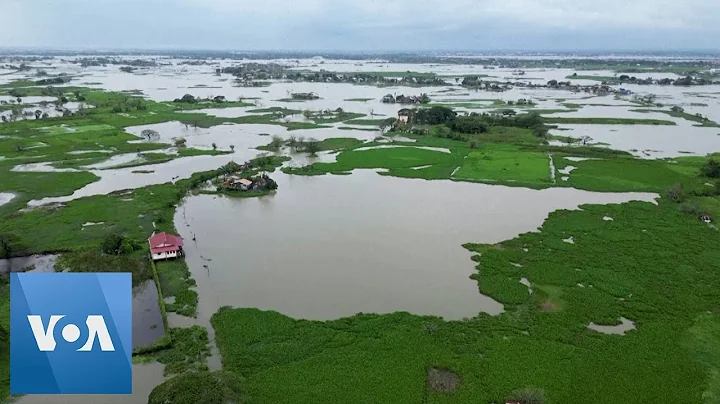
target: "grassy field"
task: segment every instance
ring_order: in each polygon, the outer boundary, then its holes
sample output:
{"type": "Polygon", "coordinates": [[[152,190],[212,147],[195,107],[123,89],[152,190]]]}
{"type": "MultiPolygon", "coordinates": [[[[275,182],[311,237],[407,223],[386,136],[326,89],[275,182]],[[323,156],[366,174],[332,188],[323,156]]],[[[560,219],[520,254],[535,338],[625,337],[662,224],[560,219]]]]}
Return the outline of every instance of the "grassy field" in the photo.
{"type": "Polygon", "coordinates": [[[457,172],[453,175],[453,179],[496,181],[501,182],[513,181],[525,184],[540,184],[546,186],[552,184],[550,173],[549,157],[546,153],[521,151],[516,147],[509,145],[486,144],[481,146],[478,150],[474,150],[469,153],[457,172]]]}
{"type": "Polygon", "coordinates": [[[647,113],[654,112],[659,113],[663,113],[670,116],[684,119],[693,122],[698,123],[698,125],[693,125],[700,127],[714,127],[716,128],[720,127],[720,124],[707,118],[691,114],[685,112],[668,110],[646,109],[632,109],[631,112],[647,113]]]}
{"type": "Polygon", "coordinates": [[[529,233],[495,246],[467,244],[469,250],[483,254],[477,257],[479,290],[505,304],[506,312],[498,317],[483,315],[464,321],[446,322],[438,318],[398,313],[386,315],[367,314],[326,322],[295,320],[277,313],[248,309],[223,309],[212,318],[225,369],[243,376],[252,403],[357,402],[409,403],[500,402],[514,389],[535,385],[546,392],[549,404],[574,402],[579,397],[593,403],[701,402],[702,394],[717,394],[720,300],[720,250],[713,247],[720,241],[719,233],[677,211],[674,205],[654,206],[645,202],[624,205],[584,206],[582,211],[559,211],[551,214],[539,233],[529,233]],[[427,391],[428,368],[447,369],[459,376],[461,383],[457,391],[448,393],[427,391]],[[620,316],[633,320],[638,328],[624,336],[606,335],[587,329],[588,323],[618,324],[620,316]],[[519,281],[523,276],[531,281],[536,292],[530,295],[519,281]],[[574,246],[561,241],[571,235],[576,240],[574,246]]]}

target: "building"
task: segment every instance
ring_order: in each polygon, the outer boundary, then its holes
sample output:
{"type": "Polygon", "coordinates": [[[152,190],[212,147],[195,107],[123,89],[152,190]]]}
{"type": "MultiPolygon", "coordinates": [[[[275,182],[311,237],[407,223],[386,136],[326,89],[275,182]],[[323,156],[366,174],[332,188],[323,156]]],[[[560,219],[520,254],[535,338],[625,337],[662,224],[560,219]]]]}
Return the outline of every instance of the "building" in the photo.
{"type": "Polygon", "coordinates": [[[409,123],[412,113],[413,112],[409,109],[405,108],[398,111],[398,122],[407,123],[409,123]]]}
{"type": "Polygon", "coordinates": [[[253,182],[247,179],[242,178],[244,179],[238,179],[237,183],[239,186],[241,190],[246,191],[253,185],[253,182]]]}
{"type": "Polygon", "coordinates": [[[388,94],[384,96],[381,101],[384,103],[394,103],[396,102],[395,98],[392,94],[388,94]]]}
{"type": "Polygon", "coordinates": [[[183,239],[179,236],[162,232],[160,233],[154,233],[148,240],[153,261],[164,259],[175,258],[183,256],[183,239]]]}

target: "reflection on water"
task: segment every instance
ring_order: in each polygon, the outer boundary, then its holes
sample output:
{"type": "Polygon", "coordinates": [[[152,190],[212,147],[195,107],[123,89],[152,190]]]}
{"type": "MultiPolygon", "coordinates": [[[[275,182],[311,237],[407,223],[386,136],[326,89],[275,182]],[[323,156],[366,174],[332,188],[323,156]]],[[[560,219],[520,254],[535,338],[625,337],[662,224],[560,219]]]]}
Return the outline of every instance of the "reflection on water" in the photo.
{"type": "Polygon", "coordinates": [[[33,256],[17,257],[9,259],[0,259],[0,274],[7,274],[11,272],[55,272],[55,264],[59,255],[31,255],[33,256]]]}
{"type": "Polygon", "coordinates": [[[133,349],[140,347],[152,345],[160,338],[165,335],[165,330],[159,304],[159,299],[157,287],[153,280],[147,280],[145,283],[133,289],[132,311],[132,322],[133,326],[132,341],[133,349]]]}
{"type": "Polygon", "coordinates": [[[656,195],[644,193],[612,194],[563,189],[536,190],[444,181],[407,180],[381,176],[369,171],[356,171],[353,175],[310,177],[273,175],[280,187],[276,195],[253,199],[240,199],[202,195],[188,198],[176,213],[175,222],[182,236],[189,240],[196,236],[196,241],[186,243],[187,261],[198,284],[201,312],[208,317],[223,305],[276,310],[296,318],[331,319],[366,312],[383,313],[401,311],[442,316],[451,319],[474,316],[480,312],[501,313],[502,305],[479,293],[476,282],[467,278],[475,272],[474,264],[461,246],[465,242],[495,243],[537,228],[552,210],[572,209],[583,203],[618,203],[633,200],[652,201],[656,195]]]}

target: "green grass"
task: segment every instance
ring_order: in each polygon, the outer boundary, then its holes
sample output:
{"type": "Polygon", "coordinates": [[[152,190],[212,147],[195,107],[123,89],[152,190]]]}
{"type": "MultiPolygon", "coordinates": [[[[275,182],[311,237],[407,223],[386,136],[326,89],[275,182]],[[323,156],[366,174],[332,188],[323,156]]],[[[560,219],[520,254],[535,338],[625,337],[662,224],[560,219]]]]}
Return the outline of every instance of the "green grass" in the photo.
{"type": "Polygon", "coordinates": [[[346,99],[343,101],[352,102],[365,102],[373,100],[373,98],[349,98],[351,99],[346,99]]]}
{"type": "Polygon", "coordinates": [[[555,155],[555,166],[559,170],[569,166],[578,167],[569,174],[569,181],[559,181],[560,174],[558,174],[558,186],[568,186],[580,189],[598,191],[627,192],[635,192],[642,191],[663,193],[675,183],[684,183],[690,190],[699,187],[701,182],[697,175],[697,169],[691,163],[683,163],[681,158],[677,160],[682,163],[672,164],[662,160],[645,160],[630,158],[607,158],[600,160],[588,160],[577,162],[566,160],[559,155],[555,155]]]}
{"type": "Polygon", "coordinates": [[[386,119],[353,119],[345,121],[346,124],[351,125],[361,125],[374,126],[378,126],[383,123],[386,119]]]}
{"type": "Polygon", "coordinates": [[[719,348],[717,316],[720,311],[720,251],[715,247],[720,240],[720,233],[664,203],[660,207],[637,202],[623,205],[583,206],[581,211],[554,211],[539,232],[528,233],[495,246],[467,244],[468,249],[480,253],[477,280],[480,291],[505,304],[506,312],[496,318],[484,315],[465,321],[450,321],[401,313],[382,315],[364,314],[327,322],[295,320],[277,313],[248,309],[221,309],[212,319],[223,358],[223,368],[244,377],[250,403],[363,402],[489,403],[503,400],[512,390],[534,385],[546,391],[549,404],[574,402],[579,397],[593,403],[701,402],[703,392],[716,391],[719,348]],[[443,367],[459,374],[462,384],[456,393],[426,392],[426,368],[443,367]],[[605,335],[585,328],[589,323],[614,324],[620,316],[634,320],[638,328],[624,336],[605,335]],[[526,276],[539,292],[531,295],[517,280],[526,276]],[[575,246],[561,241],[573,235],[575,246]],[[613,217],[614,221],[603,221],[603,216],[613,217]]]}
{"type": "Polygon", "coordinates": [[[673,117],[680,118],[693,122],[698,123],[698,125],[693,125],[700,127],[711,127],[720,128],[720,124],[707,118],[702,117],[684,112],[668,110],[646,109],[632,109],[631,112],[646,113],[654,112],[658,113],[662,113],[673,117]]]}
{"type": "MultiPolygon", "coordinates": [[[[393,170],[428,165],[444,165],[451,164],[457,159],[451,154],[438,151],[421,149],[416,147],[399,147],[395,148],[382,148],[366,150],[359,150],[344,151],[337,156],[337,162],[331,163],[316,163],[311,166],[313,170],[319,173],[340,172],[350,171],[354,169],[373,168],[383,168],[393,170]]],[[[304,169],[283,169],[283,171],[293,173],[304,169]]]]}
{"type": "Polygon", "coordinates": [[[493,144],[482,146],[478,149],[470,152],[460,168],[453,177],[457,179],[505,182],[511,181],[529,184],[551,185],[549,159],[546,153],[526,151],[520,151],[517,147],[502,145],[493,144]]]}
{"type": "Polygon", "coordinates": [[[548,124],[591,124],[614,125],[665,125],[672,126],[677,124],[672,121],[653,119],[627,118],[584,118],[550,117],[544,117],[543,121],[548,124]]]}
{"type": "Polygon", "coordinates": [[[160,283],[165,297],[174,297],[174,303],[166,303],[166,312],[172,312],[190,317],[195,317],[198,299],[198,293],[194,290],[189,289],[195,286],[195,281],[191,277],[188,267],[183,259],[175,259],[177,260],[160,261],[155,263],[157,270],[160,283]]]}

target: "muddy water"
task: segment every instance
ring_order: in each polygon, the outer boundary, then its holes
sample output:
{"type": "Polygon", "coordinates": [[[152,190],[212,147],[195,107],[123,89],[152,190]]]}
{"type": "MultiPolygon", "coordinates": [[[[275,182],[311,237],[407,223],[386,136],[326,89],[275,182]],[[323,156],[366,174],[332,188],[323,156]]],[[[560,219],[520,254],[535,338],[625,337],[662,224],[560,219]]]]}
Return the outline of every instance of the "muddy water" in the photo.
{"type": "Polygon", "coordinates": [[[552,210],[571,209],[585,203],[618,203],[633,200],[652,201],[656,195],[642,193],[624,194],[594,193],[569,189],[535,190],[444,181],[404,180],[381,176],[369,171],[357,171],[349,176],[302,177],[273,174],[279,185],[278,194],[256,199],[238,199],[205,195],[190,197],[177,211],[175,221],[182,236],[189,240],[196,236],[196,241],[187,243],[187,262],[198,284],[201,316],[210,317],[220,306],[252,307],[278,311],[297,318],[330,319],[366,312],[386,313],[400,311],[441,316],[450,319],[474,316],[481,312],[497,314],[503,311],[502,305],[478,292],[476,283],[467,278],[476,271],[468,253],[460,246],[467,242],[494,243],[537,228],[552,210]],[[523,202],[531,199],[535,202],[529,205],[523,202]]]}
{"type": "Polygon", "coordinates": [[[8,259],[0,259],[0,274],[5,274],[13,272],[54,272],[58,255],[32,255],[34,256],[19,257],[8,259]]]}
{"type": "Polygon", "coordinates": [[[4,204],[8,203],[15,198],[15,194],[11,193],[6,193],[0,192],[0,206],[4,205],[4,204]]]}
{"type": "Polygon", "coordinates": [[[602,325],[598,325],[594,323],[589,323],[588,328],[593,330],[604,334],[619,335],[624,335],[628,332],[637,329],[634,322],[621,316],[619,325],[612,326],[602,325]]]}
{"type": "Polygon", "coordinates": [[[133,288],[132,315],[133,330],[132,341],[133,349],[140,347],[152,345],[160,338],[165,335],[165,331],[161,311],[159,305],[157,286],[153,280],[148,280],[143,284],[133,288]]]}
{"type": "Polygon", "coordinates": [[[15,404],[147,404],[148,398],[154,387],[162,383],[166,379],[163,375],[164,369],[164,365],[157,363],[151,363],[147,364],[133,364],[133,395],[30,395],[21,397],[13,402],[15,404]]]}

